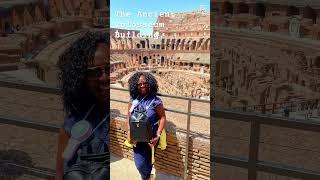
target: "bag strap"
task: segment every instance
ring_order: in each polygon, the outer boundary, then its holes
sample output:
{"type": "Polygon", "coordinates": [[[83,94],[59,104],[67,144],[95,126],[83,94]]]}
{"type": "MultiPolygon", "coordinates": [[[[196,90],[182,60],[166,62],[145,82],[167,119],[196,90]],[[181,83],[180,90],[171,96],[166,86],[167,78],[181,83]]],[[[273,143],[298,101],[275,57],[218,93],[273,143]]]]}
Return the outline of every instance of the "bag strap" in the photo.
{"type": "MultiPolygon", "coordinates": [[[[139,101],[138,102],[137,104],[132,104],[132,108],[131,106],[130,111],[131,112],[144,100],[147,95],[145,96],[139,101]]],[[[138,96],[137,99],[133,100],[133,101],[137,100],[140,96],[138,96]]]]}
{"type": "MultiPolygon", "coordinates": [[[[90,138],[97,129],[105,122],[110,115],[111,114],[106,114],[106,115],[102,120],[91,132],[87,139],[83,140],[82,142],[83,142],[90,138]]],[[[95,105],[96,104],[92,105],[84,117],[83,120],[89,122],[89,124],[91,124],[90,122],[86,120],[88,116],[92,111],[95,106],[95,105]]]]}

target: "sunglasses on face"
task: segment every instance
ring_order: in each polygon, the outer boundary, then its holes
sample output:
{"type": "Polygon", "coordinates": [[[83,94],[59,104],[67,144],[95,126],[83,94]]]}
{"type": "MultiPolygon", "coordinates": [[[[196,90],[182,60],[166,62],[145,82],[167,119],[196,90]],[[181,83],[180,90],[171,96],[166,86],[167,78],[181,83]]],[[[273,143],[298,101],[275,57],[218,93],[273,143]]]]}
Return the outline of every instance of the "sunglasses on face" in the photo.
{"type": "Polygon", "coordinates": [[[92,78],[98,78],[102,76],[104,72],[105,73],[109,72],[108,71],[108,68],[107,70],[108,66],[106,65],[104,66],[100,66],[90,67],[88,68],[86,73],[87,77],[92,78]]]}
{"type": "Polygon", "coordinates": [[[138,83],[138,86],[143,86],[141,85],[148,86],[148,83],[146,82],[142,82],[144,83],[138,83]]]}

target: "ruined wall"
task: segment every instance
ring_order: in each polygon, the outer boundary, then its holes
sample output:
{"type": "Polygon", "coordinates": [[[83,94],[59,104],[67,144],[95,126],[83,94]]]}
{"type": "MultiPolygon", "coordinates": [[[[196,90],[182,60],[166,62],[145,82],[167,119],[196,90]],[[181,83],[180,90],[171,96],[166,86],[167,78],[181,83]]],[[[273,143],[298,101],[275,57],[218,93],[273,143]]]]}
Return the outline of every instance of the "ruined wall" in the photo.
{"type": "Polygon", "coordinates": [[[167,37],[179,38],[188,37],[205,37],[209,36],[210,30],[209,23],[210,25],[209,13],[205,11],[195,11],[191,12],[184,12],[165,14],[165,13],[159,16],[158,19],[157,23],[163,24],[164,25],[159,25],[159,27],[154,27],[154,32],[160,32],[158,33],[163,34],[167,37]]]}
{"type": "Polygon", "coordinates": [[[319,43],[315,41],[309,43],[300,41],[299,39],[293,39],[270,34],[243,32],[229,32],[217,30],[215,56],[215,61],[217,77],[216,83],[217,89],[217,104],[224,106],[235,106],[252,105],[283,102],[288,101],[303,101],[311,99],[316,99],[320,97],[319,84],[319,78],[318,57],[317,53],[319,43]],[[221,94],[225,94],[222,100],[221,94]],[[235,95],[237,98],[230,97],[235,95]]]}

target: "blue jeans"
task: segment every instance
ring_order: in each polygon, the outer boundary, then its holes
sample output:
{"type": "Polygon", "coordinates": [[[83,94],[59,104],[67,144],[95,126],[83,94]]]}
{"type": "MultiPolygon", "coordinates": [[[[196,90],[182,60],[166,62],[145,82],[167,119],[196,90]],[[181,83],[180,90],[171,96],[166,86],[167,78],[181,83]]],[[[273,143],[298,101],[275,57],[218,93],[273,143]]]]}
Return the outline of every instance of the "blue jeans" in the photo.
{"type": "MultiPolygon", "coordinates": [[[[148,180],[150,176],[152,169],[152,152],[150,146],[148,145],[149,144],[144,142],[140,142],[135,145],[137,146],[133,148],[134,152],[134,160],[136,167],[138,170],[141,176],[142,180],[148,180]]],[[[159,142],[159,140],[158,142],[154,147],[155,153],[159,142]]]]}

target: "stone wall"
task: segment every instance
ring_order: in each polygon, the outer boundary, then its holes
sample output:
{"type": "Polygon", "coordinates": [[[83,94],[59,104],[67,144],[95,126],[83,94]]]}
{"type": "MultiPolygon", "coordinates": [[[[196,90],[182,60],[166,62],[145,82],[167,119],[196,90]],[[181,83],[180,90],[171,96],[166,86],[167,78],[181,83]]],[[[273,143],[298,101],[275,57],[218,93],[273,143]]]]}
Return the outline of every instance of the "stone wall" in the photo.
{"type": "MultiPolygon", "coordinates": [[[[186,147],[186,134],[184,133],[178,132],[174,129],[169,127],[169,122],[167,128],[169,129],[167,135],[167,149],[163,151],[158,149],[156,154],[155,165],[156,170],[166,172],[178,176],[182,177],[184,170],[184,159],[186,152],[185,145],[186,147]]],[[[199,137],[194,136],[190,136],[189,143],[188,166],[189,174],[189,179],[210,179],[210,140],[199,137]]],[[[111,144],[111,152],[125,158],[133,159],[133,150],[123,145],[127,135],[126,136],[125,120],[122,118],[116,117],[111,120],[110,138],[111,144]]]]}

